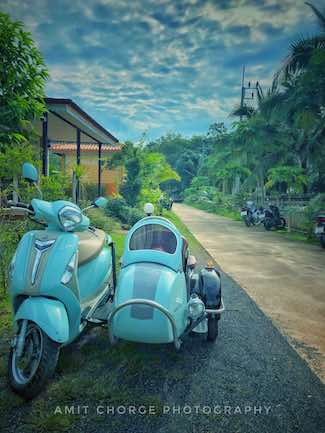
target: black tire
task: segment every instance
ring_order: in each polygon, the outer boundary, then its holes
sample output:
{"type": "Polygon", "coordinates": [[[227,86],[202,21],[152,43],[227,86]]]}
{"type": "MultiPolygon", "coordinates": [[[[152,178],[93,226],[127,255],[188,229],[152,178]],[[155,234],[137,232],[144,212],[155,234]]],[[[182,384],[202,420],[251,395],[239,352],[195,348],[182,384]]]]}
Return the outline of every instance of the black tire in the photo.
{"type": "Polygon", "coordinates": [[[251,223],[250,218],[249,217],[245,217],[244,220],[245,223],[247,227],[250,227],[251,223]]]}
{"type": "MultiPolygon", "coordinates": [[[[15,349],[11,347],[8,363],[8,378],[9,384],[13,391],[22,397],[26,400],[30,400],[39,394],[44,387],[47,381],[54,373],[58,360],[60,345],[49,338],[47,334],[34,322],[28,322],[24,350],[22,354],[26,356],[27,349],[30,353],[30,346],[34,350],[34,341],[29,343],[28,338],[31,332],[37,332],[40,337],[41,344],[39,353],[37,355],[37,365],[34,372],[28,377],[24,376],[24,372],[19,368],[17,364],[20,361],[16,358],[15,349]]],[[[29,354],[28,356],[33,358],[33,353],[29,354]]]]}
{"type": "Polygon", "coordinates": [[[273,224],[271,219],[270,218],[266,218],[264,221],[264,226],[265,230],[270,231],[272,228],[273,224]]]}
{"type": "Polygon", "coordinates": [[[320,243],[322,248],[325,249],[325,235],[323,235],[325,234],[321,235],[320,239],[320,243]]]}
{"type": "Polygon", "coordinates": [[[280,216],[281,223],[280,228],[285,228],[286,226],[286,222],[285,218],[281,217],[280,216]]]}
{"type": "Polygon", "coordinates": [[[208,326],[207,341],[211,342],[215,342],[218,336],[218,318],[209,316],[208,319],[208,326]]]}

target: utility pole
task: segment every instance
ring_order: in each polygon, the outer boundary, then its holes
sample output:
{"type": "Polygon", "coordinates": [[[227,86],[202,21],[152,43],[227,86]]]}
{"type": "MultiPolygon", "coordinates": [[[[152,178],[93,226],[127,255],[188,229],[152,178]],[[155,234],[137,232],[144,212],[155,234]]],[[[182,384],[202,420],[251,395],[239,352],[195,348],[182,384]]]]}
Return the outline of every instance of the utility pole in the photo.
{"type": "MultiPolygon", "coordinates": [[[[242,72],[241,90],[240,111],[240,121],[242,121],[244,115],[245,101],[248,100],[254,101],[255,92],[257,96],[262,94],[262,90],[260,86],[258,80],[255,86],[251,84],[251,81],[249,81],[247,87],[245,84],[245,65],[243,65],[242,72]]],[[[241,176],[237,175],[234,180],[232,190],[232,194],[239,192],[240,188],[240,177],[241,176]]],[[[244,156],[245,162],[247,158],[247,155],[244,156]]],[[[238,162],[243,163],[243,160],[238,162]]]]}
{"type": "Polygon", "coordinates": [[[244,104],[245,92],[244,82],[245,76],[245,65],[243,65],[242,73],[242,77],[241,94],[240,113],[240,121],[242,121],[242,112],[244,104]]]}
{"type": "Polygon", "coordinates": [[[256,91],[256,94],[262,94],[262,90],[260,85],[258,81],[257,81],[255,86],[251,85],[251,81],[248,82],[248,86],[245,86],[245,65],[243,65],[242,74],[241,94],[240,111],[240,120],[242,120],[243,116],[243,111],[245,104],[245,100],[254,100],[254,96],[256,91]],[[246,96],[246,91],[250,92],[248,96],[246,96]]]}

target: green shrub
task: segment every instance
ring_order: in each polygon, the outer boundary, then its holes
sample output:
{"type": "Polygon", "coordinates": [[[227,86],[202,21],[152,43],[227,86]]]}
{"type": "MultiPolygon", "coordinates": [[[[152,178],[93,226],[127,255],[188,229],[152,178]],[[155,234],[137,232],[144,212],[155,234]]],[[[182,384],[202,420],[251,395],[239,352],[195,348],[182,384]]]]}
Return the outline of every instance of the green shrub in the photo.
{"type": "Polygon", "coordinates": [[[95,200],[99,195],[104,195],[104,188],[102,185],[101,188],[100,194],[98,194],[98,184],[96,183],[81,183],[81,196],[84,201],[88,201],[91,202],[95,200]]]}
{"type": "Polygon", "coordinates": [[[136,208],[128,208],[127,215],[127,223],[131,226],[132,226],[138,221],[144,217],[144,213],[140,210],[136,208]]]}
{"type": "Polygon", "coordinates": [[[127,224],[131,226],[135,224],[139,219],[143,218],[144,215],[142,211],[137,208],[134,208],[127,205],[125,199],[121,198],[113,198],[109,197],[107,206],[106,210],[106,214],[112,217],[119,219],[122,223],[127,224]]]}
{"type": "Polygon", "coordinates": [[[103,230],[107,233],[110,234],[110,232],[115,231],[120,229],[120,223],[117,219],[107,215],[103,209],[102,209],[94,208],[96,209],[91,209],[87,211],[87,216],[88,216],[90,220],[90,224],[95,227],[99,228],[103,230]]]}
{"type": "Polygon", "coordinates": [[[6,294],[8,287],[8,268],[11,260],[14,254],[16,249],[19,242],[22,237],[27,231],[39,226],[32,222],[27,219],[17,220],[11,220],[6,217],[2,216],[0,219],[1,226],[0,235],[0,286],[2,290],[2,294],[0,291],[0,298],[6,294]]]}
{"type": "MultiPolygon", "coordinates": [[[[69,185],[69,177],[65,176],[60,173],[54,173],[47,177],[41,176],[41,188],[44,200],[52,201],[57,200],[71,200],[71,189],[69,185]]],[[[37,194],[34,190],[33,198],[37,196],[37,194]]]]}
{"type": "Polygon", "coordinates": [[[306,231],[309,238],[313,238],[314,236],[314,231],[315,219],[317,215],[320,211],[325,211],[325,193],[321,193],[316,196],[312,199],[310,200],[309,204],[305,207],[304,212],[305,220],[304,224],[304,228],[306,231]]]}

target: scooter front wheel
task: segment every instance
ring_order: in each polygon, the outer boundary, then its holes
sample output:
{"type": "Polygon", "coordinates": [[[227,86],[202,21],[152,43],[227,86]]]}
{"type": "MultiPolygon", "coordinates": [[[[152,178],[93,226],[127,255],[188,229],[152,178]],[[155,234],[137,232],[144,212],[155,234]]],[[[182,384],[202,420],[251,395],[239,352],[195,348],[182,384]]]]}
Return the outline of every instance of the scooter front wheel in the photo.
{"type": "Polygon", "coordinates": [[[251,226],[251,219],[249,217],[245,217],[244,220],[246,226],[249,227],[251,226]]]}
{"type": "MultiPolygon", "coordinates": [[[[48,336],[35,322],[28,321],[22,352],[19,357],[16,348],[17,344],[12,347],[10,351],[8,363],[8,376],[10,388],[26,400],[30,400],[40,393],[45,384],[49,378],[54,372],[58,360],[59,352],[59,344],[51,340],[48,336]]],[[[18,335],[15,340],[17,341],[18,335]]]]}

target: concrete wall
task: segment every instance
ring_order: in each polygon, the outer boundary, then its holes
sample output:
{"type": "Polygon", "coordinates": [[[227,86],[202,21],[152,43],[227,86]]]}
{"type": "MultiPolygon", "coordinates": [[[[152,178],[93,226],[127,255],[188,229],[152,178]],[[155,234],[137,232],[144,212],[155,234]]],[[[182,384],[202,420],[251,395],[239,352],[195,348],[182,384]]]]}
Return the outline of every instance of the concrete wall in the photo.
{"type": "MultiPolygon", "coordinates": [[[[110,195],[118,192],[119,185],[121,184],[123,177],[123,167],[119,167],[112,169],[107,168],[105,161],[102,164],[101,184],[105,194],[110,195]]],[[[98,180],[98,156],[96,152],[81,152],[81,166],[85,167],[85,172],[82,178],[82,184],[97,184],[98,180]]],[[[71,175],[76,162],[76,158],[75,153],[66,153],[62,159],[62,167],[66,175],[71,175]]],[[[107,155],[103,154],[103,159],[107,160],[107,155]]]]}

